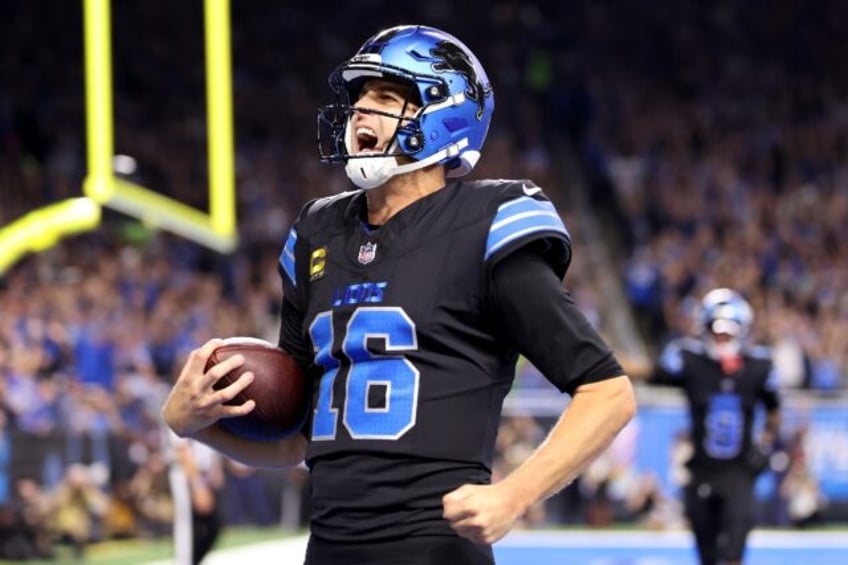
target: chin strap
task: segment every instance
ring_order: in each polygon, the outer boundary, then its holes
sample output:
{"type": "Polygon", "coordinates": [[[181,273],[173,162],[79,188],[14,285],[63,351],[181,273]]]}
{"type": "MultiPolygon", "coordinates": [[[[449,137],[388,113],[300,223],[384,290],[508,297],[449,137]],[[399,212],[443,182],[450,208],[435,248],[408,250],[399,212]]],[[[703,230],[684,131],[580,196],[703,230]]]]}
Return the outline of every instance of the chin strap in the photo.
{"type": "MultiPolygon", "coordinates": [[[[462,150],[468,146],[468,139],[464,138],[425,159],[398,166],[395,155],[386,155],[348,159],[345,167],[345,171],[350,180],[358,187],[366,190],[374,188],[383,184],[394,176],[423,168],[441,161],[459,156],[462,150]]],[[[390,154],[397,149],[397,141],[389,149],[390,154]]],[[[480,157],[478,152],[468,152],[476,154],[469,157],[475,160],[480,157]]]]}

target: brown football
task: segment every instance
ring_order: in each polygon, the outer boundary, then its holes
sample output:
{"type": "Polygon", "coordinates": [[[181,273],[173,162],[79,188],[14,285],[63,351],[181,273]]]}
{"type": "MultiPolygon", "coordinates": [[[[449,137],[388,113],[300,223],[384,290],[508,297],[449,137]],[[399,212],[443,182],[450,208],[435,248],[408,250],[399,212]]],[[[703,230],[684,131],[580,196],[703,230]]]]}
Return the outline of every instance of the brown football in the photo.
{"type": "Polygon", "coordinates": [[[254,381],[227,404],[238,405],[252,398],[256,403],[255,408],[248,415],[220,419],[219,424],[236,435],[251,439],[269,440],[283,437],[299,429],[306,415],[308,398],[306,376],[294,357],[272,344],[260,339],[248,337],[234,337],[226,339],[224,344],[218,347],[207,361],[206,370],[235,354],[241,354],[246,362],[239,368],[221,377],[214,385],[215,390],[222,388],[233,382],[243,373],[249,371],[254,374],[254,381]]]}

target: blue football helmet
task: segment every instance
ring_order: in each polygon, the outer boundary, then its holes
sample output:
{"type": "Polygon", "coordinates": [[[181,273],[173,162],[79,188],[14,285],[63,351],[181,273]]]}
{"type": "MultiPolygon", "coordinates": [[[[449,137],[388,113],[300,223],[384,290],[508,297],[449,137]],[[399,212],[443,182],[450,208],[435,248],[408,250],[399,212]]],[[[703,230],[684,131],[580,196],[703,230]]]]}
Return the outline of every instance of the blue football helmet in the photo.
{"type": "Polygon", "coordinates": [[[345,162],[347,175],[360,188],[371,188],[381,185],[392,176],[438,163],[444,165],[448,177],[456,177],[469,173],[479,159],[494,108],[493,92],[486,74],[478,59],[460,40],[445,32],[426,26],[398,26],[381,31],[366,41],[353,57],[336,68],[330,76],[329,83],[336,96],[336,104],[320,108],[318,116],[318,146],[322,162],[345,162]],[[412,86],[407,103],[413,102],[421,107],[411,118],[392,114],[398,121],[395,137],[382,153],[352,154],[350,123],[355,111],[366,112],[370,110],[353,108],[364,82],[374,78],[392,80],[412,86]],[[412,162],[398,164],[397,156],[407,156],[412,162]]]}
{"type": "Polygon", "coordinates": [[[702,300],[701,311],[701,322],[704,329],[715,334],[727,334],[738,340],[744,339],[750,331],[753,321],[753,312],[748,302],[737,292],[727,288],[717,288],[707,293],[702,300]]]}

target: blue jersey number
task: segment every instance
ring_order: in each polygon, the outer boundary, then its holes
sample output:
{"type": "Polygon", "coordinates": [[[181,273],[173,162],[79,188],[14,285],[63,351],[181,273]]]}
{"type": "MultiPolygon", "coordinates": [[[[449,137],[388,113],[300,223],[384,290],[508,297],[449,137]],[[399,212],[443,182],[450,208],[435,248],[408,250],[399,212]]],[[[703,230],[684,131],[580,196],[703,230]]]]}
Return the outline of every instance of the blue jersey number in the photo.
{"type": "Polygon", "coordinates": [[[707,412],[705,422],[706,430],[704,444],[705,451],[708,455],[717,459],[730,459],[738,455],[742,448],[743,439],[744,417],[742,410],[740,396],[733,394],[718,394],[711,398],[707,412]]]}
{"type": "MultiPolygon", "coordinates": [[[[349,362],[343,409],[343,423],[353,439],[397,439],[414,426],[418,400],[419,370],[401,354],[418,349],[414,322],[399,307],[360,307],[351,315],[342,344],[342,352],[349,362]],[[368,350],[369,339],[384,339],[386,354],[375,354],[368,350]]],[[[332,440],[336,436],[339,409],[334,407],[333,387],[342,367],[341,361],[332,356],[334,337],[331,312],[323,312],[317,316],[310,327],[310,336],[314,345],[316,362],[324,368],[319,388],[312,429],[312,440],[332,440]]]]}

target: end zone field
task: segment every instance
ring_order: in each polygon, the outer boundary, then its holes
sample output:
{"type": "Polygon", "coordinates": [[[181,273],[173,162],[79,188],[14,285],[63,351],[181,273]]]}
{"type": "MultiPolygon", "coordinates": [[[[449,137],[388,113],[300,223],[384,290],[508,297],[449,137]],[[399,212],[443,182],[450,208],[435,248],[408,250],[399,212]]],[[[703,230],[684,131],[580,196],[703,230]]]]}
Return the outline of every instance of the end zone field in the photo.
{"type": "MultiPolygon", "coordinates": [[[[566,530],[547,530],[543,531],[516,531],[496,545],[497,565],[697,565],[690,535],[686,532],[566,530]]],[[[804,532],[789,530],[757,530],[752,534],[745,565],[848,565],[848,528],[804,532]]],[[[290,535],[277,528],[256,529],[231,528],[224,532],[216,550],[203,561],[204,565],[237,565],[271,563],[298,565],[302,562],[307,539],[305,534],[290,535]]],[[[84,562],[91,565],[173,565],[173,552],[170,539],[155,540],[134,540],[96,544],[89,547],[84,562]]],[[[60,563],[77,563],[67,548],[61,548],[55,561],[29,561],[27,565],[44,565],[60,563]]],[[[0,565],[20,563],[0,560],[0,565]]]]}
{"type": "MultiPolygon", "coordinates": [[[[663,532],[635,531],[619,532],[597,531],[536,531],[513,533],[496,546],[497,565],[565,565],[698,565],[689,534],[685,532],[663,532]]],[[[848,561],[848,530],[808,532],[759,530],[752,533],[746,565],[794,565],[812,562],[816,565],[845,565],[848,561]]],[[[204,565],[242,565],[246,563],[301,563],[306,542],[305,535],[292,538],[252,544],[247,546],[219,550],[205,560],[204,565]]],[[[152,565],[167,565],[169,561],[159,561],[152,565]]]]}

